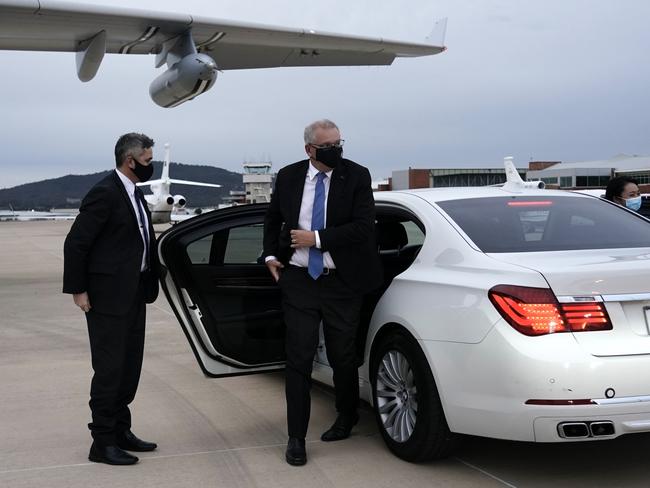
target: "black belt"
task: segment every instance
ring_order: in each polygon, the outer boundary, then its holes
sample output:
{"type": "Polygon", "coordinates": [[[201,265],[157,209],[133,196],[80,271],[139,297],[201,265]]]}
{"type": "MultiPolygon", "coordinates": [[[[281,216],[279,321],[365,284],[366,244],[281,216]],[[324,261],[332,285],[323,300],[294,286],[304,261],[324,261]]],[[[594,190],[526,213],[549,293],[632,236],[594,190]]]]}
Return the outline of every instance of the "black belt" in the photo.
{"type": "MultiPolygon", "coordinates": [[[[336,268],[330,268],[324,267],[321,276],[325,276],[334,275],[336,271],[336,268]]],[[[291,268],[301,270],[305,272],[308,272],[308,268],[303,266],[291,265],[290,263],[289,268],[291,268]]]]}

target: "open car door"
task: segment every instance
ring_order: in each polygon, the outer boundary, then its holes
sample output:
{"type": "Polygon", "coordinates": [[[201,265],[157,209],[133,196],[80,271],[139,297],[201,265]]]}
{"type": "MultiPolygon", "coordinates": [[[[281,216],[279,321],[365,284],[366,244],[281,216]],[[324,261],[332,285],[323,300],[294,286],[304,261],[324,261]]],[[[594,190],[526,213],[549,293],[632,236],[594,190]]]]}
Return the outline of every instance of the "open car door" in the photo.
{"type": "Polygon", "coordinates": [[[284,344],[285,328],[281,307],[281,293],[262,260],[263,221],[267,204],[240,206],[214,211],[183,222],[162,234],[157,245],[162,268],[161,284],[168,300],[189,342],[202,369],[206,375],[215,377],[263,372],[283,369],[285,359],[284,344]]]}

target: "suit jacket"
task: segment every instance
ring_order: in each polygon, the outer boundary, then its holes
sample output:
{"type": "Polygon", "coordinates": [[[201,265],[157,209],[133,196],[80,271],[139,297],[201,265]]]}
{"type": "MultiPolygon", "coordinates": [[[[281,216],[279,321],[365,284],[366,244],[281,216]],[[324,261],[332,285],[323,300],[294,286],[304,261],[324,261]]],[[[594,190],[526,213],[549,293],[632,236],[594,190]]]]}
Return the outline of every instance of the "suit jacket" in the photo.
{"type": "MultiPolygon", "coordinates": [[[[94,186],[83,199],[79,213],[65,240],[64,247],[63,293],[88,293],[91,307],[101,313],[120,315],[127,312],[135,299],[141,273],[141,267],[144,245],[133,206],[124,186],[118,175],[113,171],[94,186]]],[[[149,222],[150,250],[150,269],[144,277],[145,302],[150,303],[156,299],[158,292],[159,263],[156,249],[155,234],[151,221],[151,215],[145,202],[144,206],[149,222]]]]}
{"type": "MultiPolygon", "coordinates": [[[[341,163],[332,172],[327,202],[326,217],[326,228],[319,231],[322,252],[328,251],[332,257],[341,280],[357,293],[366,293],[378,287],[382,280],[382,272],[375,241],[375,209],[370,176],[368,169],[344,158],[341,163]]],[[[304,160],[282,168],[277,175],[274,192],[265,218],[264,233],[264,257],[274,255],[286,266],[289,262],[292,254],[290,230],[297,229],[304,185],[309,165],[309,160],[304,160]]]]}

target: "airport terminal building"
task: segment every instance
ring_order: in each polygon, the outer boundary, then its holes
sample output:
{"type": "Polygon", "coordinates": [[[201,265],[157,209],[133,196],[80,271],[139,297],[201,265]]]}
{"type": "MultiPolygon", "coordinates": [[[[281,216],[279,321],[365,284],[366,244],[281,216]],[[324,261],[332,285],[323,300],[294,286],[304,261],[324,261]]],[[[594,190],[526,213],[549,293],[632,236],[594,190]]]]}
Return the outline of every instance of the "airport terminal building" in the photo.
{"type": "Polygon", "coordinates": [[[613,176],[627,176],[638,180],[640,185],[650,185],[650,156],[642,156],[621,154],[610,159],[593,161],[549,164],[542,169],[528,171],[527,176],[528,181],[542,181],[549,186],[556,187],[563,189],[604,188],[613,176]]]}
{"type": "MultiPolygon", "coordinates": [[[[482,186],[487,186],[501,184],[505,183],[506,179],[505,171],[504,167],[494,168],[483,168],[476,167],[472,168],[448,168],[414,169],[410,168],[406,170],[393,171],[390,179],[389,188],[380,188],[385,189],[399,190],[422,188],[455,187],[482,186]]],[[[518,171],[524,180],[526,177],[527,169],[519,168],[518,171]]]]}
{"type": "MultiPolygon", "coordinates": [[[[538,161],[530,161],[527,168],[517,168],[523,180],[531,181],[542,181],[550,188],[571,189],[604,188],[613,176],[628,176],[637,180],[642,187],[642,192],[650,192],[650,156],[642,156],[621,154],[610,159],[580,162],[538,161]]],[[[482,167],[476,166],[469,168],[448,168],[410,169],[394,171],[386,183],[379,186],[378,190],[398,190],[424,188],[451,187],[485,186],[503,184],[506,180],[504,167],[482,167]]]]}

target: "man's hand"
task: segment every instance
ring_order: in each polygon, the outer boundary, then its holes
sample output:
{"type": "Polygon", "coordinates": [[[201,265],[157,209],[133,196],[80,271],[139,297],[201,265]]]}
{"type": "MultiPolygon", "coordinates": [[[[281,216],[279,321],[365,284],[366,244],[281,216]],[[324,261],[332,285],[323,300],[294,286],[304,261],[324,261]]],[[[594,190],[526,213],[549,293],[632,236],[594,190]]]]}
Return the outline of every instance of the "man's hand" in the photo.
{"type": "Polygon", "coordinates": [[[299,230],[290,230],[291,240],[291,247],[293,248],[312,247],[316,245],[315,235],[315,231],[299,230]]]}
{"type": "Polygon", "coordinates": [[[73,298],[75,305],[82,309],[86,313],[90,311],[91,307],[88,296],[87,292],[77,294],[73,294],[73,298]]]}
{"type": "Polygon", "coordinates": [[[273,259],[266,262],[266,265],[270,272],[276,282],[279,280],[280,276],[280,270],[285,267],[283,265],[280,261],[273,259]]]}

